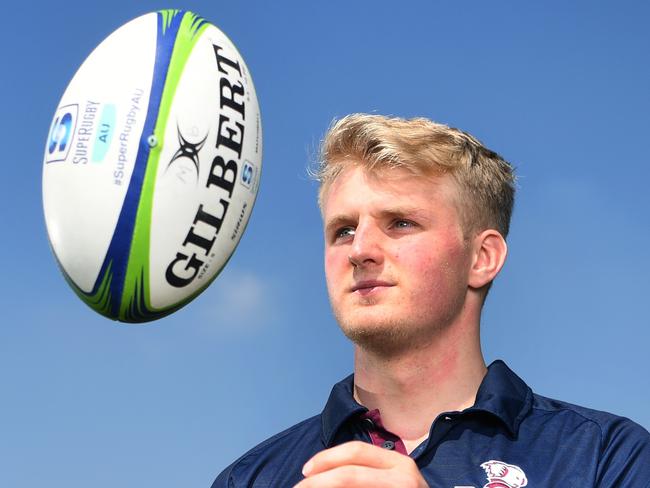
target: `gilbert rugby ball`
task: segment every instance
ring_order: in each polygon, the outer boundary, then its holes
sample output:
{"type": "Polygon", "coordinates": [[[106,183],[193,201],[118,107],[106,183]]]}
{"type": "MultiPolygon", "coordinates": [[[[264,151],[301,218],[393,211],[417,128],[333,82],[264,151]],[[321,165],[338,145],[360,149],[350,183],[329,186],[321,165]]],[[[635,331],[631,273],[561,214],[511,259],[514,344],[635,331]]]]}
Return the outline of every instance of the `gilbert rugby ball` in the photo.
{"type": "Polygon", "coordinates": [[[262,160],[262,137],[259,107],[250,73],[233,43],[216,27],[190,11],[166,10],[140,16],[116,30],[89,55],[68,85],[54,115],[46,143],[43,172],[43,205],[48,235],[55,257],[69,285],[86,304],[106,317],[126,322],[145,322],[165,316],[182,307],[204,290],[219,273],[235,250],[249,219],[258,189],[262,160]]]}

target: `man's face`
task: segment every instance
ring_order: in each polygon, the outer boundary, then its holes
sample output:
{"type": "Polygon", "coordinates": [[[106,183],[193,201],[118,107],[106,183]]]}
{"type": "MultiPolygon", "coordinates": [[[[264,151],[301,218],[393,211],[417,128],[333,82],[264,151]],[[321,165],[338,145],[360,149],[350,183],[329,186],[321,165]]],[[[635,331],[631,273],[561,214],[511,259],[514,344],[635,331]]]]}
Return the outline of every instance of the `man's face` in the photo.
{"type": "Polygon", "coordinates": [[[464,239],[454,198],[458,190],[450,176],[417,177],[403,170],[385,170],[380,173],[369,173],[357,165],[350,164],[335,180],[324,195],[323,212],[325,231],[325,269],[329,295],[334,313],[345,334],[358,345],[380,351],[398,351],[432,340],[436,333],[453,322],[462,309],[468,287],[468,276],[471,264],[469,245],[464,239]]]}

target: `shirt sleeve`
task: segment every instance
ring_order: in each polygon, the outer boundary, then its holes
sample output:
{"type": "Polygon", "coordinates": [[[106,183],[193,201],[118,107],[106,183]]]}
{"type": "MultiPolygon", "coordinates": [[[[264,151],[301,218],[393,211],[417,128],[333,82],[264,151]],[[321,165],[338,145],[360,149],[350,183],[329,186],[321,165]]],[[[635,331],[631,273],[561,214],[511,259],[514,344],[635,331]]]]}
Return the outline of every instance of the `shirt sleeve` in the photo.
{"type": "Polygon", "coordinates": [[[624,418],[617,418],[612,424],[602,429],[601,455],[597,471],[596,488],[650,488],[650,433],[636,423],[624,418]]]}
{"type": "Polygon", "coordinates": [[[211,488],[235,488],[235,486],[231,476],[232,465],[221,472],[215,480],[211,486],[211,488]]]}

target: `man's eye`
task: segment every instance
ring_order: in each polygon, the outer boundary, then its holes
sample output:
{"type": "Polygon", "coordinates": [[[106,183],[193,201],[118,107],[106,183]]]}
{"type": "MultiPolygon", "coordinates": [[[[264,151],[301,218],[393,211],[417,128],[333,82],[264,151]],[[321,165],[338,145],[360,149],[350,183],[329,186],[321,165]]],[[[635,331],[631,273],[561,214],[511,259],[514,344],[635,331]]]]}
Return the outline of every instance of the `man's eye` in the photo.
{"type": "Polygon", "coordinates": [[[336,231],[335,238],[338,239],[343,239],[354,236],[355,232],[355,229],[351,227],[344,227],[336,231]]]}
{"type": "Polygon", "coordinates": [[[393,223],[393,227],[399,229],[404,229],[412,227],[414,227],[416,224],[408,220],[397,220],[393,223]]]}

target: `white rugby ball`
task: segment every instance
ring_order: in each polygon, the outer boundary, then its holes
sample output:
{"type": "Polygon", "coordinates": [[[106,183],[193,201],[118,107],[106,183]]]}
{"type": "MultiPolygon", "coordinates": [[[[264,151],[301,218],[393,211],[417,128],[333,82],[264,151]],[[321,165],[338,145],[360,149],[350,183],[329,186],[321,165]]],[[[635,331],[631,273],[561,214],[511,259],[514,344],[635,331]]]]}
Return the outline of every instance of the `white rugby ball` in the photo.
{"type": "Polygon", "coordinates": [[[160,318],[182,307],[204,290],[220,272],[236,248],[251,214],[259,183],[262,161],[262,137],[259,106],[250,73],[233,43],[216,27],[190,11],[166,10],[140,16],[116,30],[89,55],[68,85],[53,118],[45,149],[43,173],[44,214],[51,246],[67,282],[85,303],[107,317],[126,322],[143,322],[160,318]]]}

